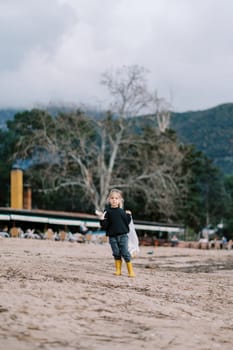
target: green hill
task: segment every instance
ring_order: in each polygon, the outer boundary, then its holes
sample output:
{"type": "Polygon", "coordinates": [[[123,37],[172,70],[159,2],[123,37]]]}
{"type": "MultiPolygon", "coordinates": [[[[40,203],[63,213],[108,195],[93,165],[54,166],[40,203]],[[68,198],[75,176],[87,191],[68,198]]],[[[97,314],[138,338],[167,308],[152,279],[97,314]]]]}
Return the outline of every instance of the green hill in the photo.
{"type": "Polygon", "coordinates": [[[216,165],[226,174],[233,174],[233,103],[225,104],[206,110],[180,113],[173,113],[171,120],[171,128],[175,130],[180,140],[185,143],[193,144],[209,158],[213,160],[216,165]]]}
{"type": "MultiPolygon", "coordinates": [[[[220,105],[213,108],[201,111],[194,111],[179,113],[172,112],[171,124],[171,128],[176,131],[179,139],[184,143],[193,144],[209,158],[213,160],[216,165],[222,170],[224,174],[233,174],[233,103],[226,104],[220,105]]],[[[4,129],[6,126],[6,120],[13,119],[14,115],[20,110],[8,109],[6,110],[0,110],[0,129],[4,129]]],[[[59,112],[59,108],[57,107],[56,111],[59,112]]]]}
{"type": "Polygon", "coordinates": [[[18,111],[19,113],[19,110],[13,109],[4,109],[0,110],[0,129],[4,129],[6,128],[6,124],[7,120],[11,120],[15,117],[14,116],[18,111]]]}

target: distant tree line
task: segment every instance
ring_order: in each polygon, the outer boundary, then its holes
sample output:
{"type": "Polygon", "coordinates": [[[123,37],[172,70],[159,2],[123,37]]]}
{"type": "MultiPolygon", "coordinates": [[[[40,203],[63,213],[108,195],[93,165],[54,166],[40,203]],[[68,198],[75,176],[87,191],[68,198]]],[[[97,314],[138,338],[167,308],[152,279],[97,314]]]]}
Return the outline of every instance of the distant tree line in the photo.
{"type": "Polygon", "coordinates": [[[42,209],[88,212],[94,213],[95,209],[104,209],[108,192],[113,186],[122,189],[125,196],[125,207],[131,209],[135,218],[170,223],[181,223],[197,232],[209,223],[216,225],[222,220],[225,224],[226,234],[230,237],[233,231],[233,177],[225,177],[202,152],[196,150],[193,145],[182,144],[178,141],[175,131],[170,129],[170,116],[169,109],[157,95],[150,94],[147,90],[145,79],[145,72],[140,66],[124,67],[116,73],[106,72],[102,78],[102,82],[108,89],[113,100],[112,106],[104,111],[98,111],[98,117],[82,109],[59,113],[55,116],[44,110],[36,109],[16,114],[13,120],[7,122],[7,130],[0,130],[0,179],[2,186],[0,197],[0,206],[9,206],[9,176],[12,166],[18,166],[24,169],[24,181],[31,184],[33,192],[33,206],[42,209]],[[153,105],[153,111],[146,117],[135,117],[141,109],[153,105]]]}

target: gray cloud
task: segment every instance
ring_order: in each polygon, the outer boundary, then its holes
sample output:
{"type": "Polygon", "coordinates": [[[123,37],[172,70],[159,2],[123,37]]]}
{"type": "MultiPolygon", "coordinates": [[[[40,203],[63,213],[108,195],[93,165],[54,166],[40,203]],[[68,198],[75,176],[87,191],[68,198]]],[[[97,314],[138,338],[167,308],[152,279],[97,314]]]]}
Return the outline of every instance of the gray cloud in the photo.
{"type": "Polygon", "coordinates": [[[32,0],[33,1],[24,0],[19,2],[13,0],[0,2],[0,40],[2,44],[1,53],[1,58],[0,71],[11,71],[19,68],[23,61],[27,59],[27,55],[34,50],[40,50],[49,53],[56,49],[63,35],[68,31],[72,24],[74,24],[77,19],[72,11],[72,8],[70,8],[64,4],[59,6],[58,1],[54,0],[47,1],[43,0],[38,1],[32,0]]]}
{"type": "Polygon", "coordinates": [[[232,102],[232,75],[233,49],[231,42],[233,27],[232,15],[233,11],[233,4],[231,0],[143,0],[51,0],[20,0],[0,0],[0,38],[1,42],[0,79],[0,107],[22,106],[27,108],[40,103],[45,104],[50,102],[71,103],[91,102],[92,104],[108,97],[98,83],[102,72],[111,67],[136,64],[143,66],[150,71],[148,78],[150,88],[158,91],[160,95],[168,99],[172,96],[173,108],[177,111],[209,108],[221,103],[232,102]]]}

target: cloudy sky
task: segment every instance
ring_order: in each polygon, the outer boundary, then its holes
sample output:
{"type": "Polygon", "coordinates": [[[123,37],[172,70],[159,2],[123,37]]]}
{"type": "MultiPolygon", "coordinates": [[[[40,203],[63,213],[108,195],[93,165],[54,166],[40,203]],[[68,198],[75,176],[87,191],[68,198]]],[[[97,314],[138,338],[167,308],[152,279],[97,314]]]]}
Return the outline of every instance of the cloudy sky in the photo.
{"type": "Polygon", "coordinates": [[[160,96],[170,101],[175,111],[199,110],[213,107],[222,103],[233,102],[233,0],[227,0],[24,0],[0,0],[0,108],[17,107],[29,108],[49,103],[68,104],[78,104],[83,103],[100,104],[108,99],[107,92],[100,84],[101,74],[107,70],[136,64],[148,69],[148,86],[151,91],[157,91],[160,96]]]}

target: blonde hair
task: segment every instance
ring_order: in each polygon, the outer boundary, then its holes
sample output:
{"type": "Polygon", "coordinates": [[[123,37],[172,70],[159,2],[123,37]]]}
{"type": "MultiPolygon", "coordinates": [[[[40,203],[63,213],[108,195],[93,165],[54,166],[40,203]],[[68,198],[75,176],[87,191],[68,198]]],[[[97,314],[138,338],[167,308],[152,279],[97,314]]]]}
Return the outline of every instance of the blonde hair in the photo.
{"type": "Polygon", "coordinates": [[[120,203],[119,207],[122,208],[123,208],[124,200],[122,191],[118,189],[114,188],[110,190],[110,192],[107,199],[108,203],[109,203],[111,195],[114,193],[117,193],[120,197],[120,203]]]}

